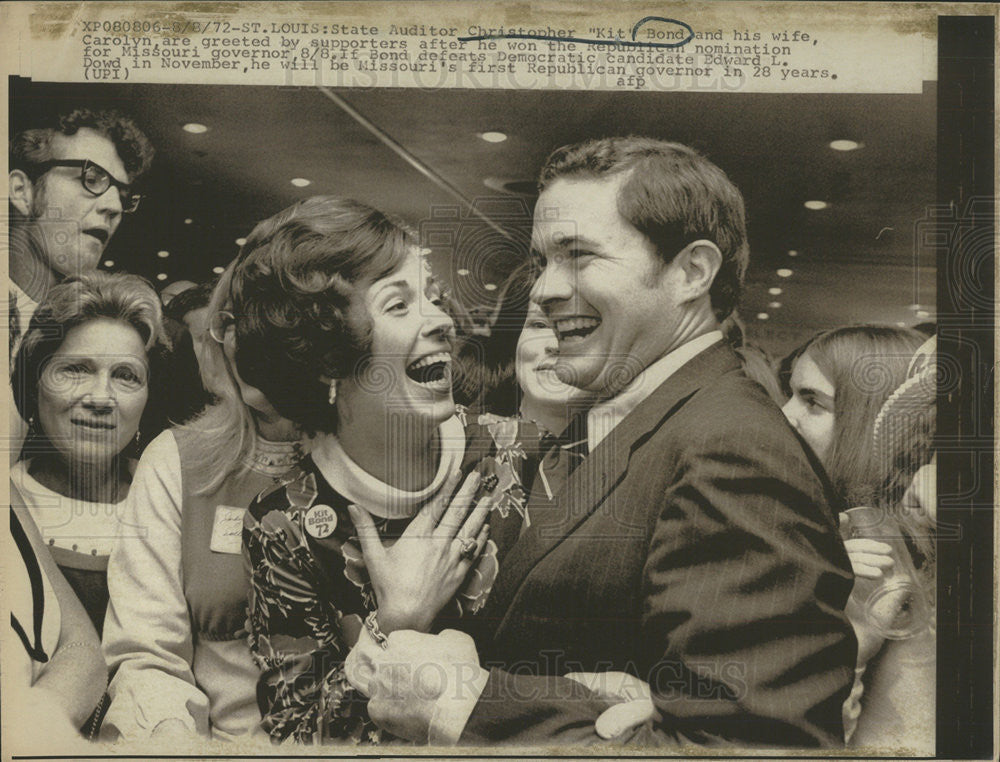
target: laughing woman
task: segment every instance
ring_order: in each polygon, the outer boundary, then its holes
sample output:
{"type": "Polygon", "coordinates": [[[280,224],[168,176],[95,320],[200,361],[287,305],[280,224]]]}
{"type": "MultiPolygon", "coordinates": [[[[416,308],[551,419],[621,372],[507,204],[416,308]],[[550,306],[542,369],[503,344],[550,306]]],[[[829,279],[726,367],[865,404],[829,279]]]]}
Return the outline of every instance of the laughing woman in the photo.
{"type": "Polygon", "coordinates": [[[265,729],[273,740],[374,742],[381,736],[366,714],[366,699],[353,692],[344,675],[343,660],[358,637],[380,639],[395,629],[429,630],[447,617],[479,609],[497,572],[495,548],[483,524],[494,495],[474,496],[488,485],[473,468],[488,450],[489,437],[467,431],[452,400],[450,372],[453,326],[428,267],[406,232],[382,213],[353,201],[317,196],[279,214],[287,221],[263,236],[251,236],[234,271],[231,292],[237,369],[245,380],[261,390],[278,412],[315,434],[310,454],[280,488],[255,500],[247,514],[244,532],[245,555],[251,571],[250,646],[263,672],[257,692],[265,729]],[[358,534],[364,534],[369,552],[362,558],[358,534]],[[463,473],[471,471],[455,496],[450,498],[463,473]]]}

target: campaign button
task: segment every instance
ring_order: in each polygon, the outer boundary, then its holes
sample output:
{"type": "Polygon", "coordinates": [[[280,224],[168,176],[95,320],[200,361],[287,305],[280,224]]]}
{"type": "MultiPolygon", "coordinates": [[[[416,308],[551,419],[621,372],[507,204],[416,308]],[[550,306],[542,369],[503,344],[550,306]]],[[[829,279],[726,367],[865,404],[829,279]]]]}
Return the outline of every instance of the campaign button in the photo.
{"type": "Polygon", "coordinates": [[[316,504],[309,508],[305,515],[305,529],[310,536],[317,539],[323,539],[331,535],[334,531],[337,525],[337,516],[334,510],[330,506],[322,504],[316,504]]]}

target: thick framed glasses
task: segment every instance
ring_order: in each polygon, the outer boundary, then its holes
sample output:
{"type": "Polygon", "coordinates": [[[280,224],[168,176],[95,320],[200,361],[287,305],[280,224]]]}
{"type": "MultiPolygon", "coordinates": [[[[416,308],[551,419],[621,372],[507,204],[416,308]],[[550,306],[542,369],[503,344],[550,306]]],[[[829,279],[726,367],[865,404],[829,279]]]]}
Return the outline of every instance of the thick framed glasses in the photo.
{"type": "Polygon", "coordinates": [[[230,312],[226,310],[220,310],[213,314],[209,325],[208,332],[212,339],[221,344],[224,343],[226,334],[229,328],[235,325],[235,316],[230,312]]]}
{"type": "Polygon", "coordinates": [[[140,194],[132,192],[130,186],[117,180],[105,169],[98,164],[90,160],[68,159],[53,159],[35,165],[41,174],[53,167],[81,167],[80,182],[84,189],[95,196],[101,196],[113,185],[118,190],[123,213],[131,213],[137,210],[142,197],[140,194]]]}

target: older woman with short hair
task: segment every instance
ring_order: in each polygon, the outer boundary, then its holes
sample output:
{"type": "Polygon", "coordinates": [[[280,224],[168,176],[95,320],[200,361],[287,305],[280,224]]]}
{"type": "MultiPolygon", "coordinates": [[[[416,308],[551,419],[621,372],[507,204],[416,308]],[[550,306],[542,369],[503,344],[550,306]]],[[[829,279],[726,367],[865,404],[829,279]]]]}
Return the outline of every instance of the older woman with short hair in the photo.
{"type": "Polygon", "coordinates": [[[162,336],[160,302],[150,284],[137,276],[96,272],[67,280],[53,288],[35,313],[16,356],[12,381],[19,413],[29,424],[29,433],[22,450],[22,457],[10,474],[56,562],[85,607],[99,634],[102,628],[108,599],[106,570],[109,556],[120,537],[130,542],[142,534],[142,527],[122,521],[122,507],[130,488],[143,422],[153,425],[146,412],[153,366],[160,358],[162,336]]]}

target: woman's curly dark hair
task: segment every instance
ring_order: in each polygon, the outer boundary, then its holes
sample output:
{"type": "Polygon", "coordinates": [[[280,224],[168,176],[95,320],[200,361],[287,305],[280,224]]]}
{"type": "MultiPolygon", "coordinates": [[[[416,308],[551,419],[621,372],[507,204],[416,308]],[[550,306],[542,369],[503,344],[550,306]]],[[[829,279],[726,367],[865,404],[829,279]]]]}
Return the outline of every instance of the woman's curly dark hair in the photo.
{"type": "Polygon", "coordinates": [[[367,285],[392,273],[401,265],[415,242],[405,228],[386,214],[354,200],[319,195],[297,203],[257,225],[244,244],[230,285],[231,309],[236,319],[236,365],[242,380],[258,388],[281,415],[311,431],[335,431],[336,423],[335,409],[328,404],[328,381],[361,371],[370,352],[371,321],[356,299],[367,285]]]}

